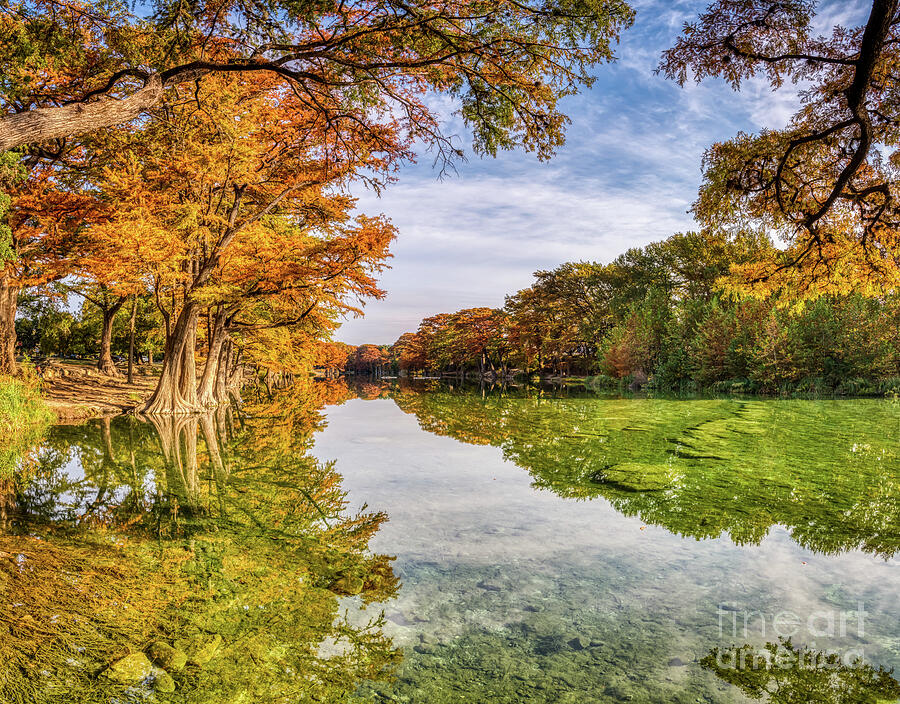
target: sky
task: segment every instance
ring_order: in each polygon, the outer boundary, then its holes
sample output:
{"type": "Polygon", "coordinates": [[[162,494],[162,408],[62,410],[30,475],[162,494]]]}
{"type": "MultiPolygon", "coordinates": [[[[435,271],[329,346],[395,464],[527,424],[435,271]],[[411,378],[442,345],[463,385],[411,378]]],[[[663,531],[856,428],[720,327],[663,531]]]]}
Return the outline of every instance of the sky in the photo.
{"type": "MultiPolygon", "coordinates": [[[[630,247],[641,246],[694,227],[689,211],[701,181],[701,162],[705,148],[738,132],[784,127],[799,103],[794,85],[773,93],[763,80],[747,82],[737,94],[721,80],[680,86],[653,72],[663,51],[674,43],[684,22],[693,20],[709,1],[632,0],[636,23],[622,34],[615,63],[595,66],[596,81],[592,87],[563,101],[562,110],[572,119],[565,144],[548,163],[520,150],[482,159],[475,156],[457,166],[457,173],[441,177],[427,154],[400,172],[398,180],[379,195],[360,191],[358,209],[365,214],[385,213],[399,230],[389,267],[379,279],[388,296],[366,304],[364,317],[346,320],[334,338],[352,344],[392,344],[403,332],[414,331],[423,317],[477,306],[502,307],[506,295],[530,286],[533,272],[577,260],[609,262],[630,247]]],[[[855,26],[866,19],[866,1],[830,0],[820,3],[816,27],[827,34],[833,25],[855,26]]],[[[463,144],[471,144],[449,101],[439,103],[448,131],[459,135],[463,144]]]]}

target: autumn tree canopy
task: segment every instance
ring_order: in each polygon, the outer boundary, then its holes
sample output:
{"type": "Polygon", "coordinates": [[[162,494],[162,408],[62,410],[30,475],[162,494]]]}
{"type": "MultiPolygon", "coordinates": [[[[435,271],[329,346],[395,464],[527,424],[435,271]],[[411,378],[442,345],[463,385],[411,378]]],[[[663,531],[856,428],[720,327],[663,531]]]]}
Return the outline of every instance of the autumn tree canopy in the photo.
{"type": "MultiPolygon", "coordinates": [[[[231,333],[251,334],[282,327],[304,328],[312,339],[333,329],[338,313],[358,312],[355,302],[382,294],[373,277],[382,267],[395,231],[383,218],[350,217],[355,201],[342,190],[359,169],[382,170],[406,153],[388,125],[345,132],[340,138],[317,121],[316,114],[291,92],[271,86],[272,78],[261,74],[246,77],[216,76],[191,90],[177,88],[152,115],[152,121],[139,132],[122,128],[103,140],[93,140],[109,161],[95,182],[102,197],[116,205],[114,216],[90,229],[91,239],[104,244],[115,262],[134,262],[166,321],[167,347],[159,387],[147,407],[148,412],[172,412],[213,405],[224,399],[220,381],[230,373],[220,367],[230,352],[231,333]],[[194,375],[197,327],[205,311],[209,330],[206,358],[199,386],[194,375]]],[[[290,359],[282,344],[279,354],[290,359]]]]}
{"type": "Polygon", "coordinates": [[[16,351],[15,322],[18,298],[24,287],[40,287],[60,279],[72,271],[74,261],[85,253],[85,243],[82,237],[84,221],[99,219],[98,204],[91,195],[60,182],[56,168],[41,163],[27,172],[12,154],[6,154],[0,166],[0,252],[0,374],[10,374],[16,370],[16,351]]]}
{"type": "Polygon", "coordinates": [[[132,12],[122,3],[50,0],[17,0],[0,10],[0,63],[4,68],[0,91],[0,151],[56,141],[131,121],[162,101],[166,88],[193,84],[215,74],[257,72],[272,76],[320,115],[322,122],[337,131],[368,122],[369,116],[390,113],[403,130],[452,153],[426,100],[430,92],[447,93],[460,100],[462,115],[472,129],[477,150],[489,153],[521,143],[547,156],[560,141],[565,119],[556,106],[559,98],[591,83],[590,66],[613,58],[611,45],[632,19],[632,10],[621,0],[557,0],[534,2],[503,0],[399,1],[219,0],[185,3],[174,0],[139,1],[132,12]]]}
{"type": "MultiPolygon", "coordinates": [[[[351,218],[350,185],[364,183],[378,189],[390,182],[398,165],[415,157],[414,147],[433,148],[442,167],[463,155],[458,144],[444,131],[432,97],[449,95],[472,134],[476,153],[490,154],[519,145],[546,159],[562,142],[567,119],[559,110],[559,100],[592,82],[592,66],[613,59],[612,46],[632,20],[632,11],[622,0],[394,2],[338,2],[217,0],[197,3],[156,0],[135,3],[47,0],[18,0],[0,7],[0,153],[16,150],[4,172],[15,173],[21,191],[34,191],[36,179],[46,178],[63,196],[85,198],[94,210],[68,219],[77,224],[53,254],[76,242],[85,247],[58,276],[71,276],[119,296],[150,292],[164,318],[167,342],[159,388],[145,411],[182,413],[220,400],[223,365],[230,369],[246,350],[265,364],[314,359],[313,345],[332,331],[340,314],[358,314],[361,300],[382,295],[374,278],[385,261],[394,230],[382,217],[351,218]],[[205,366],[198,386],[194,373],[197,353],[205,366]],[[197,331],[206,327],[206,344],[197,348],[197,331]]],[[[15,301],[25,283],[15,278],[13,257],[3,257],[1,337],[10,371],[15,369],[15,301]]],[[[4,223],[22,230],[5,234],[2,242],[60,229],[54,219],[15,221],[16,204],[3,203],[4,223]]],[[[108,351],[112,322],[104,326],[105,371],[116,373],[108,351]]]]}
{"type": "Polygon", "coordinates": [[[818,36],[813,29],[816,3],[811,0],[766,1],[717,0],[694,22],[686,24],[675,46],[664,53],[659,71],[680,83],[721,77],[737,91],[750,79],[761,78],[777,89],[787,82],[802,84],[802,105],[786,127],[753,134],[740,133],[731,140],[713,145],[704,158],[704,181],[693,213],[710,228],[742,227],[750,223],[765,228],[784,242],[784,250],[736,269],[738,289],[764,295],[774,290],[791,297],[816,297],[824,293],[857,290],[870,294],[893,289],[900,283],[900,181],[897,171],[900,140],[900,105],[897,101],[900,22],[897,0],[872,0],[866,24],[853,28],[835,27],[828,36],[818,36]]]}

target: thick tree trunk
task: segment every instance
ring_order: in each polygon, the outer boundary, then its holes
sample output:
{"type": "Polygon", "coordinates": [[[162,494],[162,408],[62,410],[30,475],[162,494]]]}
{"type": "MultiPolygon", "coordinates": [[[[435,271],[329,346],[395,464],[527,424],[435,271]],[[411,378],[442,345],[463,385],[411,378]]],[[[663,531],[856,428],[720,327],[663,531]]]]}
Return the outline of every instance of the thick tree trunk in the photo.
{"type": "Polygon", "coordinates": [[[19,287],[13,284],[11,273],[7,270],[0,274],[0,375],[14,375],[17,371],[17,367],[15,354],[16,348],[16,337],[15,324],[19,287]]]}
{"type": "Polygon", "coordinates": [[[183,358],[179,386],[181,394],[188,404],[196,410],[200,408],[197,401],[196,352],[196,342],[199,319],[199,309],[195,309],[188,322],[187,329],[187,342],[183,349],[183,358]]]}
{"type": "Polygon", "coordinates": [[[8,531],[10,521],[17,513],[17,494],[16,479],[8,478],[6,479],[0,479],[0,530],[8,531]]]}
{"type": "Polygon", "coordinates": [[[215,397],[221,405],[230,403],[229,392],[232,383],[233,365],[235,359],[233,342],[226,338],[220,356],[220,370],[216,380],[215,392],[215,397]]]}
{"type": "Polygon", "coordinates": [[[226,364],[227,374],[224,380],[224,387],[220,390],[222,401],[232,401],[238,404],[242,403],[241,392],[244,385],[244,369],[241,350],[236,350],[233,341],[227,340],[227,360],[226,364]]]}
{"type": "Polygon", "coordinates": [[[223,362],[223,354],[227,335],[224,322],[225,318],[223,313],[219,312],[210,320],[210,329],[208,341],[208,354],[201,378],[198,391],[198,404],[203,407],[214,407],[223,401],[222,397],[217,391],[219,387],[224,385],[224,378],[228,370],[223,362]]]}
{"type": "Polygon", "coordinates": [[[189,300],[182,309],[172,329],[172,333],[167,341],[160,377],[153,395],[142,408],[141,412],[147,414],[188,414],[198,411],[195,361],[194,354],[199,313],[199,304],[189,300]]]}
{"type": "Polygon", "coordinates": [[[127,376],[127,383],[130,385],[134,383],[135,340],[135,333],[137,306],[137,299],[135,295],[132,296],[132,307],[129,325],[129,346],[127,376]]]}
{"type": "Polygon", "coordinates": [[[119,373],[112,358],[111,349],[111,343],[114,319],[124,302],[124,297],[106,309],[102,309],[102,325],[100,343],[100,352],[97,366],[101,373],[111,376],[119,376],[119,373]]]}
{"type": "Polygon", "coordinates": [[[232,369],[233,344],[231,340],[226,337],[222,350],[220,351],[219,372],[217,375],[215,383],[214,396],[220,406],[226,405],[230,402],[228,390],[229,388],[232,369]]]}

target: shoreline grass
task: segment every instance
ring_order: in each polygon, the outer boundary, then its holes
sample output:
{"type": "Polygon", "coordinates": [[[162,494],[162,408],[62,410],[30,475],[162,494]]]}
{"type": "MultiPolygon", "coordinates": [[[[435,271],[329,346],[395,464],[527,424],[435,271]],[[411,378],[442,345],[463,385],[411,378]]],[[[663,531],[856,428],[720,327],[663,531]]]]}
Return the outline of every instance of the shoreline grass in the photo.
{"type": "Polygon", "coordinates": [[[40,395],[38,381],[26,373],[22,378],[0,377],[0,476],[15,470],[21,457],[35,444],[41,440],[46,430],[55,420],[55,415],[40,395]]]}

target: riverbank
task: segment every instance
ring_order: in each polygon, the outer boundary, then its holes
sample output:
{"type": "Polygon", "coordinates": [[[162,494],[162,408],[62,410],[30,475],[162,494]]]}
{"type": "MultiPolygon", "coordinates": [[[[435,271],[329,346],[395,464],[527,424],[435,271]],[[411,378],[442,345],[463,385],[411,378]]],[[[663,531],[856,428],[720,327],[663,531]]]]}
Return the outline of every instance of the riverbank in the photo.
{"type": "MultiPolygon", "coordinates": [[[[461,374],[408,375],[398,377],[410,381],[493,385],[508,386],[547,386],[580,388],[601,393],[622,393],[643,392],[670,395],[789,397],[825,397],[858,398],[862,397],[895,398],[900,397],[900,377],[896,376],[878,379],[854,378],[828,379],[817,377],[798,380],[765,381],[738,378],[705,383],[698,381],[687,381],[675,384],[662,382],[657,378],[648,379],[645,375],[616,378],[605,375],[526,375],[517,370],[501,378],[472,372],[461,374]]],[[[396,377],[385,376],[384,380],[396,377]]]]}
{"type": "Polygon", "coordinates": [[[897,397],[900,393],[900,378],[894,377],[875,379],[849,377],[828,379],[819,377],[804,378],[797,380],[780,380],[764,381],[755,379],[737,378],[705,383],[697,380],[670,383],[654,378],[647,380],[636,380],[632,376],[616,379],[602,375],[585,377],[582,383],[590,388],[608,390],[638,389],[658,393],[762,396],[871,397],[897,397]]]}
{"type": "Polygon", "coordinates": [[[42,395],[47,405],[56,415],[60,422],[74,422],[94,417],[117,415],[130,410],[150,397],[157,383],[157,369],[150,367],[141,367],[140,372],[134,375],[134,384],[128,384],[124,373],[118,377],[110,377],[102,374],[95,368],[75,363],[55,362],[43,371],[42,395]]]}

